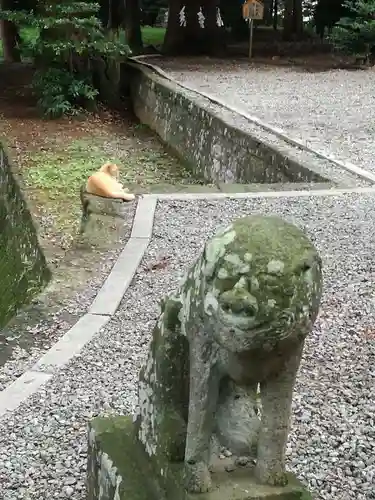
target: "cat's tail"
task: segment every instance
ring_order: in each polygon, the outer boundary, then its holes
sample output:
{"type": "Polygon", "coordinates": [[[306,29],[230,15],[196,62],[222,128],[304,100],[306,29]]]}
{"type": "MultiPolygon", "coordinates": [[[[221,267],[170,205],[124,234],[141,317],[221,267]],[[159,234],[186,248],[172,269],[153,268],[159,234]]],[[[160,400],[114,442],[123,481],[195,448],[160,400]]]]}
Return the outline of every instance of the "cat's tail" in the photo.
{"type": "Polygon", "coordinates": [[[80,199],[83,211],[86,213],[89,202],[86,195],[85,197],[86,192],[87,193],[85,184],[82,184],[80,188],[80,199]]]}
{"type": "Polygon", "coordinates": [[[90,203],[88,198],[87,197],[86,185],[82,184],[80,188],[80,198],[82,207],[82,211],[80,229],[80,234],[83,234],[86,228],[90,216],[89,203],[90,203]]]}

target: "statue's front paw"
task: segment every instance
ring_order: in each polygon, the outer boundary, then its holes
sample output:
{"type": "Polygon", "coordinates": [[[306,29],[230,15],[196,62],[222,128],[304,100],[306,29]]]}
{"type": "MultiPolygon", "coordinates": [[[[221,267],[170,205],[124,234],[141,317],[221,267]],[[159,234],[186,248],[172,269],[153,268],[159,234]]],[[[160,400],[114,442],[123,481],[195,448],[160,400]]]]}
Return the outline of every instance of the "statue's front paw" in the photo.
{"type": "Polygon", "coordinates": [[[288,480],[287,475],[285,471],[281,466],[276,466],[270,467],[259,461],[256,465],[254,472],[255,477],[259,483],[266,485],[282,487],[288,485],[288,480]]]}
{"type": "Polygon", "coordinates": [[[212,486],[210,473],[207,466],[204,462],[197,462],[195,463],[185,463],[185,487],[188,492],[195,493],[201,493],[208,492],[212,486]]]}
{"type": "Polygon", "coordinates": [[[245,456],[240,456],[235,458],[235,464],[236,466],[245,467],[252,465],[253,466],[255,462],[251,457],[245,456]]]}

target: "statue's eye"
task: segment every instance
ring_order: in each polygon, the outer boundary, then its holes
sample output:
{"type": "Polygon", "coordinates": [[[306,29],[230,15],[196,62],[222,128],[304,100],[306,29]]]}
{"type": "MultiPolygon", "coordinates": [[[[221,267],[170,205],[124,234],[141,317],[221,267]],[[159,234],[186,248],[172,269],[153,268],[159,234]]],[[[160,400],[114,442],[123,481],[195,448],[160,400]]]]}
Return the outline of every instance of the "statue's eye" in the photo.
{"type": "Polygon", "coordinates": [[[230,305],[226,303],[223,303],[222,306],[222,308],[225,313],[229,313],[232,312],[230,305]]]}
{"type": "Polygon", "coordinates": [[[249,305],[245,305],[243,308],[244,311],[249,318],[255,317],[257,313],[257,309],[253,306],[249,305]]]}

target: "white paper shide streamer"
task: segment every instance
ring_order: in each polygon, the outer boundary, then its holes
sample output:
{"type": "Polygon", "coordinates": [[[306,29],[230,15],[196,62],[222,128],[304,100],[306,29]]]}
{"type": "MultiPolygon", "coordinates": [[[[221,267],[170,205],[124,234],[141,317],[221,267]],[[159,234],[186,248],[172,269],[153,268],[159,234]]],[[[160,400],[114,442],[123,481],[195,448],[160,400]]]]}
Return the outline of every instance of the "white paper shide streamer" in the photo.
{"type": "MultiPolygon", "coordinates": [[[[186,6],[184,5],[180,11],[179,14],[179,23],[181,27],[186,27],[187,24],[185,10],[186,6]]],[[[205,17],[202,10],[201,6],[198,12],[197,11],[198,22],[201,29],[204,29],[205,25],[205,17]]],[[[219,8],[217,6],[216,13],[217,11],[216,18],[216,23],[218,27],[223,27],[224,25],[219,8]]]]}

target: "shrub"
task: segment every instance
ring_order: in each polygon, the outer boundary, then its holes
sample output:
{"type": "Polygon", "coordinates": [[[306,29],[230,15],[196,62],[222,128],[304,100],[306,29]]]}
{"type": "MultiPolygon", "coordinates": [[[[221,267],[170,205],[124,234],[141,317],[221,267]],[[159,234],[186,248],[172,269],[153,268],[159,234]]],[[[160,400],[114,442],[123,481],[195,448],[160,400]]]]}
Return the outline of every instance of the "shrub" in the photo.
{"type": "Polygon", "coordinates": [[[93,101],[99,92],[92,86],[91,82],[76,74],[73,74],[65,70],[57,68],[52,68],[36,72],[32,84],[35,91],[38,97],[38,106],[46,117],[55,118],[65,114],[75,114],[79,109],[88,108],[93,101]]]}
{"type": "Polygon", "coordinates": [[[344,4],[348,9],[350,15],[341,19],[333,30],[330,39],[335,48],[347,54],[363,57],[366,63],[370,63],[373,58],[375,50],[375,0],[356,0],[353,2],[347,2],[344,4]]]}

